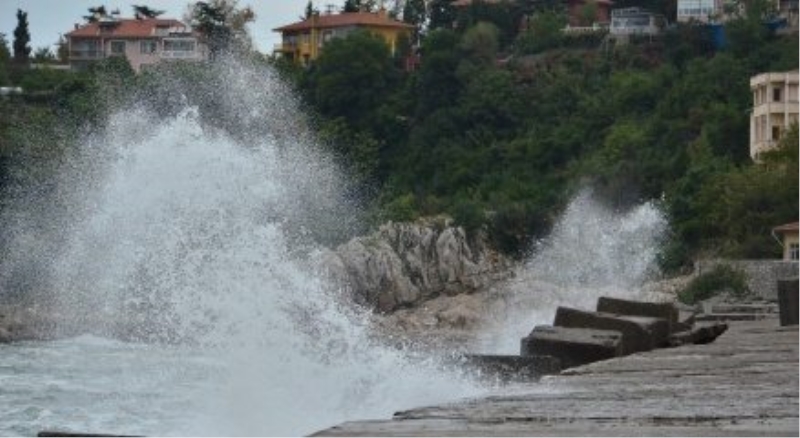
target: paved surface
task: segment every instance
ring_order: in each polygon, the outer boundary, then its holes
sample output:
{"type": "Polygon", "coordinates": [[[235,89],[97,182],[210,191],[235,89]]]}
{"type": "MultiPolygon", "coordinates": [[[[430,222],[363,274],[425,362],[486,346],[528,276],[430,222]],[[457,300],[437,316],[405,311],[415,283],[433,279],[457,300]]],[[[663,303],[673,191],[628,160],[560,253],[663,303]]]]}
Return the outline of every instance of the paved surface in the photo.
{"type": "Polygon", "coordinates": [[[776,317],[757,321],[730,322],[730,329],[712,344],[662,349],[596,363],[564,371],[561,375],[547,377],[536,383],[512,387],[496,395],[396,413],[392,419],[350,422],[319,432],[314,436],[646,436],[798,436],[798,326],[780,327],[776,317]]]}

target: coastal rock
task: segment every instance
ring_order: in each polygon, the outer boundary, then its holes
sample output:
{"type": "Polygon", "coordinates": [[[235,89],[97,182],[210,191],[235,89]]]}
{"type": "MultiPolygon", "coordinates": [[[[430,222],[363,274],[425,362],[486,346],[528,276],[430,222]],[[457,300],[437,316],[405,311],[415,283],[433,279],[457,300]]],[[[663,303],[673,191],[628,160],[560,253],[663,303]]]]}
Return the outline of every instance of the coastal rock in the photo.
{"type": "Polygon", "coordinates": [[[510,261],[489,247],[485,236],[479,232],[469,236],[461,227],[454,227],[449,219],[438,218],[410,223],[388,223],[383,225],[373,234],[353,239],[331,251],[325,251],[319,255],[321,265],[331,278],[346,286],[356,302],[370,306],[381,312],[389,312],[412,306],[441,295],[470,294],[489,286],[510,275],[510,261]]]}

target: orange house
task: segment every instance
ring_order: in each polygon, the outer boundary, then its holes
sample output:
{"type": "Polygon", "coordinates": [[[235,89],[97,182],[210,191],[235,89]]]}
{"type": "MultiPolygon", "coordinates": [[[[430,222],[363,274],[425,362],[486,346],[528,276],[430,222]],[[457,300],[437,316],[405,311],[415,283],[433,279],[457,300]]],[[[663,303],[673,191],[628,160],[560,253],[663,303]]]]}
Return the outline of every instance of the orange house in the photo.
{"type": "Polygon", "coordinates": [[[412,25],[389,18],[385,9],[381,9],[377,13],[361,12],[315,15],[308,19],[274,29],[282,34],[282,43],[275,47],[274,52],[303,65],[318,58],[322,52],[325,44],[333,39],[345,37],[354,31],[365,30],[381,37],[389,47],[393,55],[396,51],[398,42],[401,36],[410,37],[414,29],[412,25]]]}

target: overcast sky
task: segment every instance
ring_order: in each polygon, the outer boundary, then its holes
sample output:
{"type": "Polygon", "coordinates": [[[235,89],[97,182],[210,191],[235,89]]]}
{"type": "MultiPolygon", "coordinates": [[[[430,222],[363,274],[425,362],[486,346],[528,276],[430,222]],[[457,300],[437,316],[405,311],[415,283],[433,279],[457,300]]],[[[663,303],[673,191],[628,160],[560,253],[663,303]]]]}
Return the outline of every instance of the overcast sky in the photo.
{"type": "MultiPolygon", "coordinates": [[[[31,35],[31,47],[35,50],[44,46],[49,46],[55,51],[54,46],[61,35],[73,29],[75,23],[83,22],[82,16],[88,14],[87,8],[104,4],[108,11],[119,9],[123,17],[132,17],[132,5],[137,4],[145,5],[154,9],[167,11],[161,17],[182,19],[191,0],[0,0],[0,33],[5,33],[10,47],[13,40],[13,31],[16,26],[16,12],[18,8],[28,13],[29,28],[31,35]]],[[[274,28],[297,21],[304,12],[308,0],[238,0],[239,6],[251,6],[256,14],[256,21],[250,24],[250,32],[259,51],[271,54],[272,49],[280,40],[279,34],[272,32],[274,28]]],[[[314,5],[329,3],[340,6],[345,0],[331,0],[324,2],[317,0],[314,5]]]]}

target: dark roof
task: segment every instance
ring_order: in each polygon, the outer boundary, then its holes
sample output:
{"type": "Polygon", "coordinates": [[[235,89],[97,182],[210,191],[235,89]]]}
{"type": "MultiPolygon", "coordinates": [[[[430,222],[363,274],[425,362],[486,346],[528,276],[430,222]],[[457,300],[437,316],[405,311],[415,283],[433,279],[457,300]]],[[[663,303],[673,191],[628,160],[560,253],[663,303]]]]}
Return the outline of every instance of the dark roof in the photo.
{"type": "Polygon", "coordinates": [[[284,32],[308,30],[314,28],[332,28],[357,25],[379,27],[407,28],[410,29],[415,26],[388,18],[385,14],[380,14],[364,12],[355,12],[353,13],[348,13],[321,15],[274,29],[277,32],[284,32]]]}
{"type": "Polygon", "coordinates": [[[106,26],[111,30],[108,32],[103,32],[102,36],[107,36],[125,38],[137,38],[156,37],[160,36],[155,33],[156,28],[182,28],[187,31],[189,30],[185,24],[175,19],[117,19],[114,21],[98,22],[85,24],[77,29],[67,33],[66,37],[90,37],[101,36],[100,30],[102,26],[106,26]]]}

